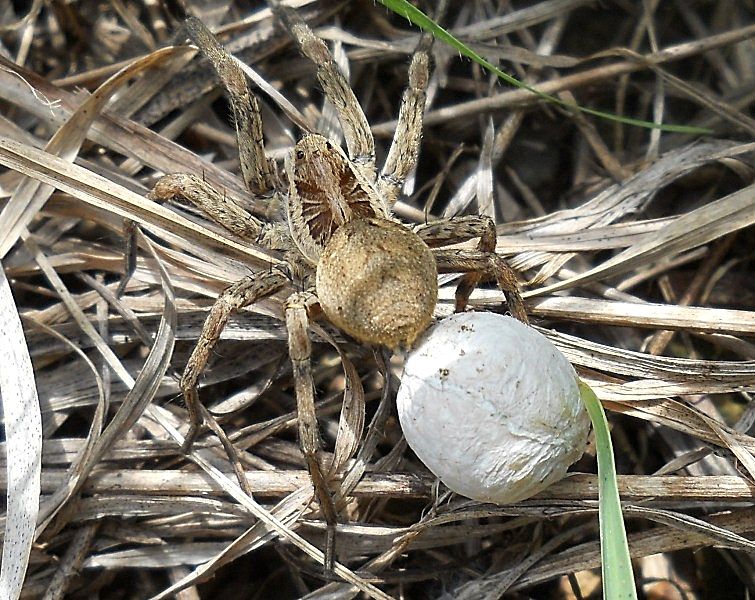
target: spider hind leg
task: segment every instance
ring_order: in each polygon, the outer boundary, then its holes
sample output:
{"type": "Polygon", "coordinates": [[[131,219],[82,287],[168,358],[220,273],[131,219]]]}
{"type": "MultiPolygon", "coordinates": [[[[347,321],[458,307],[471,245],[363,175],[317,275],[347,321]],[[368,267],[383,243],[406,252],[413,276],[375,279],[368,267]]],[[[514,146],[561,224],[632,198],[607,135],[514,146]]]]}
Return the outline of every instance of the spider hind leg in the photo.
{"type": "Polygon", "coordinates": [[[328,486],[328,467],[323,464],[322,443],[315,410],[314,381],[311,368],[311,344],[308,333],[308,310],[318,301],[312,293],[300,292],[291,295],[286,302],[285,310],[290,359],[292,365],[296,400],[299,441],[313,485],[315,494],[318,500],[327,525],[327,535],[325,555],[325,572],[332,572],[335,560],[335,530],[337,523],[337,513],[333,496],[328,486]]]}

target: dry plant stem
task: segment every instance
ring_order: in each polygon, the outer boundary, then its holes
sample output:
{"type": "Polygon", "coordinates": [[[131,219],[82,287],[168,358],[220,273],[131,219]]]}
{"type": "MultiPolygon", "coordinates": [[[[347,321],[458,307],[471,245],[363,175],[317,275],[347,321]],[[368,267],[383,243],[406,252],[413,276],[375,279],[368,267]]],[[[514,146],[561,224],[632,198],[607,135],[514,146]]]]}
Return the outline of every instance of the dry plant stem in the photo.
{"type": "Polygon", "coordinates": [[[130,219],[124,221],[123,229],[123,233],[126,243],[126,250],[124,253],[124,274],[115,293],[116,298],[120,298],[136,270],[137,264],[138,247],[136,235],[136,223],[130,219]]]}
{"type": "MultiPolygon", "coordinates": [[[[677,303],[680,306],[689,306],[696,300],[722,260],[729,251],[737,236],[733,233],[716,244],[710,256],[705,259],[693,280],[677,303]]],[[[674,332],[670,330],[663,330],[656,333],[647,345],[646,352],[650,354],[661,355],[673,337],[674,332]]]]}
{"type": "MultiPolygon", "coordinates": [[[[110,500],[124,495],[169,498],[173,496],[196,496],[223,499],[224,491],[201,474],[184,470],[162,470],[127,468],[112,472],[105,468],[96,470],[94,476],[86,481],[82,489],[87,496],[95,496],[85,501],[95,506],[107,504],[110,500]]],[[[618,479],[621,496],[627,500],[639,503],[670,502],[682,504],[693,501],[715,500],[723,506],[749,500],[755,492],[755,486],[742,477],[727,475],[700,477],[673,475],[620,475],[618,479]]],[[[406,473],[381,473],[367,472],[351,493],[354,497],[365,500],[380,499],[426,500],[432,497],[436,479],[430,475],[406,473]]],[[[268,471],[250,470],[245,475],[255,497],[276,498],[288,495],[307,484],[309,473],[305,470],[268,471]]],[[[537,496],[538,500],[591,501],[597,497],[599,482],[594,474],[575,474],[550,487],[537,496]]],[[[42,477],[42,492],[52,493],[66,481],[66,469],[50,467],[42,477]]],[[[4,475],[0,477],[0,490],[7,490],[7,479],[4,475]]],[[[519,514],[526,514],[530,508],[525,506],[514,509],[519,514]]],[[[709,431],[702,441],[716,443],[709,431]]],[[[622,406],[609,401],[608,408],[621,410],[622,406]]],[[[755,446],[749,442],[745,448],[752,452],[755,446]]]]}
{"type": "MultiPolygon", "coordinates": [[[[569,111],[571,117],[579,127],[585,139],[592,149],[596,157],[615,181],[622,181],[631,175],[631,171],[623,166],[620,162],[611,152],[605,144],[600,136],[594,123],[586,118],[584,114],[575,110],[569,111]]],[[[564,91],[559,93],[559,98],[564,101],[571,104],[578,104],[577,100],[570,91],[564,91]]]]}
{"type": "Polygon", "coordinates": [[[81,570],[81,566],[90,551],[92,544],[100,526],[98,521],[79,528],[73,536],[60,563],[45,592],[44,600],[58,600],[64,598],[69,584],[81,570]]]}
{"type": "MultiPolygon", "coordinates": [[[[247,495],[251,497],[253,493],[251,488],[245,476],[245,470],[236,448],[229,439],[225,432],[215,418],[206,407],[200,403],[198,405],[202,420],[219,439],[231,464],[237,479],[241,488],[247,495]]],[[[184,447],[188,453],[191,448],[184,443],[184,447]]]]}

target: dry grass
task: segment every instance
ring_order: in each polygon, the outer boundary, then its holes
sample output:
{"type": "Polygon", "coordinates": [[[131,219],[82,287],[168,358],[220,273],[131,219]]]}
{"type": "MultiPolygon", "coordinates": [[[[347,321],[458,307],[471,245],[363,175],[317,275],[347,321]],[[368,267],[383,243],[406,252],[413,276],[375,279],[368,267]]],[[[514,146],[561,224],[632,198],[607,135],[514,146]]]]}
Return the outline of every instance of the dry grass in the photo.
{"type": "MultiPolygon", "coordinates": [[[[392,406],[401,360],[386,369],[382,356],[346,340],[324,322],[314,352],[320,419],[329,450],[348,447],[338,425],[345,376],[361,380],[368,420],[343,471],[339,577],[329,583],[321,575],[324,522],[310,503],[311,491],[295,436],[295,414],[279,298],[234,317],[199,392],[242,455],[253,497],[244,496],[215,437],[206,435],[188,460],[178,450],[186,421],[176,382],[212,300],[228,282],[279,259],[244,245],[181,206],[158,206],[144,198],[160,173],[197,172],[262,215],[270,208],[247,198],[237,171],[235,141],[209,68],[184,47],[163,49],[173,29],[157,6],[140,0],[31,4],[0,16],[0,164],[0,255],[22,321],[43,412],[41,521],[23,589],[23,598],[148,598],[176,585],[188,585],[179,598],[350,598],[363,591],[403,598],[595,597],[598,560],[595,463],[589,451],[570,477],[531,500],[500,508],[444,495],[403,443],[392,406]],[[128,221],[138,224],[136,271],[119,298],[128,221]],[[127,73],[98,87],[124,65],[127,73]]],[[[408,222],[477,211],[499,222],[499,249],[522,274],[531,318],[558,345],[609,410],[639,587],[650,597],[733,598],[754,592],[755,472],[752,391],[755,387],[755,290],[752,273],[755,197],[751,107],[755,93],[754,5],[749,0],[593,3],[582,0],[501,3],[478,0],[461,4],[445,24],[478,52],[543,90],[587,106],[644,119],[705,126],[714,132],[704,139],[622,126],[563,112],[523,91],[504,88],[476,66],[438,45],[419,170],[397,212],[408,222]]],[[[392,130],[417,32],[371,3],[302,2],[300,10],[338,50],[383,150],[392,130]]],[[[243,10],[219,0],[198,12],[261,77],[268,149],[280,159],[297,136],[290,115],[332,132],[333,111],[323,110],[311,69],[261,7],[243,10]],[[279,91],[293,104],[281,107],[279,91]]],[[[485,288],[472,297],[476,309],[500,310],[501,295],[485,288]]],[[[454,281],[443,277],[438,317],[451,312],[454,281]]],[[[23,374],[6,361],[3,382],[23,374]]],[[[0,331],[9,352],[24,344],[0,331]]]]}

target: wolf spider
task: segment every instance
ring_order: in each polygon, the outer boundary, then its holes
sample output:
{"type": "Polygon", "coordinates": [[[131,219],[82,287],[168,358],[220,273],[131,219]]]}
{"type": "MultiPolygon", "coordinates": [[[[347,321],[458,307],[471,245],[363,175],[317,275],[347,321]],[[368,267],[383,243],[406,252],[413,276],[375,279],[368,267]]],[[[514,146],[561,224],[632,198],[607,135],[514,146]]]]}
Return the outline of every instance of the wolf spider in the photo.
{"type": "Polygon", "coordinates": [[[393,349],[410,346],[431,321],[437,299],[437,273],[446,272],[464,273],[456,291],[456,311],[464,311],[471,292],[481,280],[495,279],[505,295],[510,311],[523,322],[527,319],[513,270],[495,253],[496,231],[492,219],[477,215],[449,218],[413,227],[400,223],[391,211],[417,158],[429,71],[430,37],[424,36],[410,62],[408,87],[404,92],[395,135],[380,174],[376,172],[374,140],[368,122],[350,86],[323,41],[291,11],[282,7],[277,0],[268,0],[272,10],[317,69],[318,82],[337,111],[346,141],[347,152],[321,134],[305,133],[285,161],[285,177],[279,176],[275,164],[265,155],[261,117],[256,96],[249,90],[243,73],[200,20],[188,16],[183,23],[190,39],[212,63],[229,95],[235,121],[242,175],[249,192],[255,197],[280,202],[286,212],[279,222],[265,223],[191,173],[162,176],[153,189],[151,198],[162,201],[180,199],[189,202],[236,236],[280,252],[288,267],[287,272],[272,270],[253,273],[227,288],[212,307],[179,384],[192,422],[184,447],[189,449],[204,420],[196,383],[231,314],[289,286],[306,291],[293,292],[285,303],[285,317],[298,413],[298,438],[331,539],[338,518],[327,480],[333,475],[322,457],[322,445],[315,412],[314,384],[310,364],[311,346],[307,331],[309,317],[322,312],[332,324],[359,342],[393,349]],[[436,249],[479,237],[478,250],[436,249]]]}

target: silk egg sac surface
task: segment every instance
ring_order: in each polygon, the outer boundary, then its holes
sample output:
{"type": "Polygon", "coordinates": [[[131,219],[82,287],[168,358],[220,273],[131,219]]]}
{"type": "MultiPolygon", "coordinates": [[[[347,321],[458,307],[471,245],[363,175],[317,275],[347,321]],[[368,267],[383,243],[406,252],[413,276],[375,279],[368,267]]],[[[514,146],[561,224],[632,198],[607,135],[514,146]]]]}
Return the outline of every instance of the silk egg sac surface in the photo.
{"type": "Polygon", "coordinates": [[[513,503],[530,497],[566,475],[567,468],[582,456],[591,423],[580,397],[574,368],[549,340],[534,329],[510,317],[484,312],[466,312],[451,316],[434,325],[420,338],[408,357],[397,399],[398,414],[407,442],[420,460],[452,491],[476,500],[500,504],[513,503]]]}

